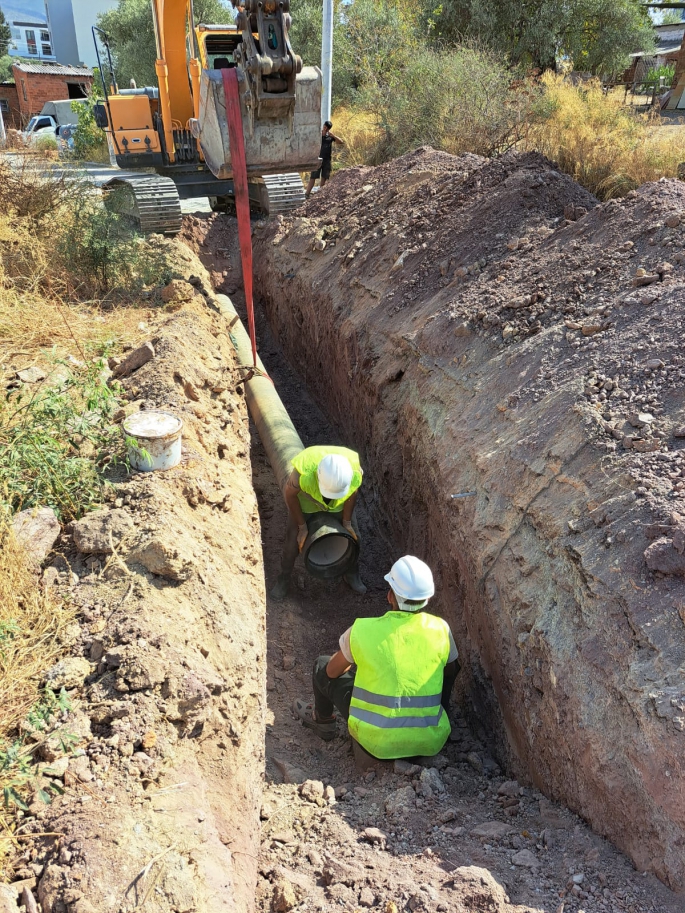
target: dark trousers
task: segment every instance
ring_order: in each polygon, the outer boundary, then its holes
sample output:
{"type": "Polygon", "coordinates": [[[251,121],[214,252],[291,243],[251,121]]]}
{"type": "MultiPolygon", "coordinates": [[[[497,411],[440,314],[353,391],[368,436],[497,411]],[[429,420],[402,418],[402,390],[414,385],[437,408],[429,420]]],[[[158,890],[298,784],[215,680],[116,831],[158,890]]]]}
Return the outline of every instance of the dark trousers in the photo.
{"type": "MultiPolygon", "coordinates": [[[[281,574],[288,577],[292,574],[294,565],[299,553],[297,541],[298,525],[289,513],[288,517],[281,561],[281,574]]],[[[358,572],[358,555],[355,562],[348,572],[349,575],[358,572]]],[[[342,511],[329,513],[331,517],[335,517],[342,524],[342,511]]],[[[352,525],[355,532],[359,537],[359,533],[356,521],[353,516],[352,521],[352,525]]]]}
{"type": "Polygon", "coordinates": [[[333,715],[335,707],[344,718],[348,719],[351,700],[355,677],[355,672],[351,670],[335,679],[330,679],[326,672],[327,665],[331,658],[330,656],[319,656],[315,662],[313,670],[313,684],[315,711],[317,719],[330,719],[333,715]]]}

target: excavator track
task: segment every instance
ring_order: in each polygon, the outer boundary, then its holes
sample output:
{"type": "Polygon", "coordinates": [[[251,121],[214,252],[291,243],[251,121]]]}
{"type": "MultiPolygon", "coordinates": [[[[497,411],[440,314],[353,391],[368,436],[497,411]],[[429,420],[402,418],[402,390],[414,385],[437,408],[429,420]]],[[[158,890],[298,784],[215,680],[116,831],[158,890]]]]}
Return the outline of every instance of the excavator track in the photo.
{"type": "Polygon", "coordinates": [[[128,174],[124,177],[119,176],[103,184],[103,191],[108,208],[127,216],[133,220],[141,234],[157,233],[175,236],[180,230],[182,221],[181,205],[178,191],[174,182],[171,178],[148,174],[128,174]]]}
{"type": "Polygon", "coordinates": [[[277,175],[265,175],[256,183],[259,188],[263,184],[266,194],[266,205],[261,206],[268,216],[290,211],[299,207],[305,202],[304,186],[301,177],[297,172],[277,175]]]}

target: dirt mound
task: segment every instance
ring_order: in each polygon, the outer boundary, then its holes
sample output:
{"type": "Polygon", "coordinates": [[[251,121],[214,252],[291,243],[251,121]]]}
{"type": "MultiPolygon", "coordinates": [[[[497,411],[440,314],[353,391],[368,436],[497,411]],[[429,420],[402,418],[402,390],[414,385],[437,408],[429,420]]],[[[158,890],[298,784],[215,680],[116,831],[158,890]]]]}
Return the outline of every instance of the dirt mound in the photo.
{"type": "MultiPolygon", "coordinates": [[[[43,913],[101,913],[145,908],[158,913],[189,911],[248,911],[254,907],[259,841],[259,811],[264,770],[265,656],[264,588],[256,501],[250,479],[247,411],[236,387],[235,356],[222,318],[192,285],[192,296],[152,334],[155,356],[123,382],[130,401],[124,411],[162,409],[183,418],[182,463],[166,472],[120,474],[103,509],[85,516],[64,531],[43,582],[61,589],[78,612],[69,636],[71,654],[46,674],[51,689],[67,688],[70,706],[48,737],[38,728],[39,787],[63,791],[48,807],[36,796],[19,830],[22,838],[13,877],[35,884],[43,913]]],[[[190,271],[207,276],[192,257],[190,271]]]]}
{"type": "Polygon", "coordinates": [[[685,187],[675,180],[647,186],[622,201],[601,204],[539,156],[506,155],[495,162],[422,150],[377,169],[356,169],[333,181],[297,214],[258,228],[255,247],[256,279],[276,334],[332,415],[363,454],[369,480],[386,506],[398,546],[426,558],[438,573],[441,609],[454,628],[466,661],[462,680],[464,708],[488,721],[500,761],[553,797],[563,800],[630,854],[636,864],[682,890],[685,880],[681,846],[685,828],[680,792],[685,724],[683,535],[685,355],[678,341],[683,314],[685,187]]]}

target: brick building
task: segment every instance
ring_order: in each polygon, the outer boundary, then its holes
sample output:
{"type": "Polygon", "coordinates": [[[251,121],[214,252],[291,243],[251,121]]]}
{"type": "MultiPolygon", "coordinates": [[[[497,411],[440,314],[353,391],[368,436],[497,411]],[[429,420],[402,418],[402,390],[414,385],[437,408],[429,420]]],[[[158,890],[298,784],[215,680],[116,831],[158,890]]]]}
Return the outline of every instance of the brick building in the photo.
{"type": "Polygon", "coordinates": [[[14,83],[0,83],[0,111],[2,111],[3,120],[6,128],[20,129],[21,125],[21,115],[18,98],[17,88],[14,83]]]}
{"type": "Polygon", "coordinates": [[[93,73],[91,69],[84,67],[63,66],[58,64],[16,63],[13,68],[21,120],[25,123],[34,115],[39,114],[47,101],[83,98],[87,96],[93,81],[93,73]]]}

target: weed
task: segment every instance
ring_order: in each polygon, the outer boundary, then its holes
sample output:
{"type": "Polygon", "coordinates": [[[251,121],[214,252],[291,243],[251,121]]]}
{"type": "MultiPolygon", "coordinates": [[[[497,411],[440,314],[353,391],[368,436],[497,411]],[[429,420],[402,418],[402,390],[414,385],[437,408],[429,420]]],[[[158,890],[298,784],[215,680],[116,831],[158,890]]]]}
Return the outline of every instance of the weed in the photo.
{"type": "Polygon", "coordinates": [[[36,506],[51,506],[64,522],[77,517],[101,503],[104,484],[103,469],[122,455],[122,442],[118,429],[112,427],[109,420],[116,403],[114,392],[108,386],[103,376],[104,362],[100,360],[83,367],[75,373],[62,364],[64,383],[43,384],[30,394],[23,388],[9,393],[0,407],[0,491],[11,512],[36,506]]]}

